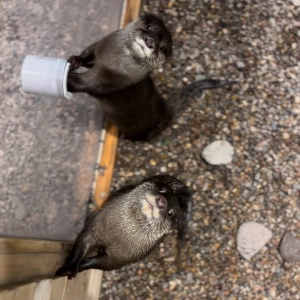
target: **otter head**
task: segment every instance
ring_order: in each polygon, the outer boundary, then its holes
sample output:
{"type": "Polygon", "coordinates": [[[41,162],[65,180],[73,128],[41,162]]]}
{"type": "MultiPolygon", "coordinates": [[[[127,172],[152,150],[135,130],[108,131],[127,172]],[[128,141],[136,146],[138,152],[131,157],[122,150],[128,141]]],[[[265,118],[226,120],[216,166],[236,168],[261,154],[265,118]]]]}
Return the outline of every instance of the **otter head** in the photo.
{"type": "Polygon", "coordinates": [[[147,63],[154,69],[158,67],[165,62],[166,58],[170,56],[172,52],[172,38],[170,33],[161,19],[152,14],[145,13],[141,15],[139,19],[132,23],[133,30],[130,31],[130,39],[132,52],[135,58],[143,61],[147,63]]]}
{"type": "Polygon", "coordinates": [[[173,228],[177,226],[180,219],[180,213],[181,215],[179,204],[174,192],[169,186],[163,183],[159,182],[154,183],[150,182],[146,182],[143,184],[144,196],[142,202],[141,209],[144,216],[147,220],[151,228],[158,228],[160,234],[165,234],[171,232],[173,228]]]}

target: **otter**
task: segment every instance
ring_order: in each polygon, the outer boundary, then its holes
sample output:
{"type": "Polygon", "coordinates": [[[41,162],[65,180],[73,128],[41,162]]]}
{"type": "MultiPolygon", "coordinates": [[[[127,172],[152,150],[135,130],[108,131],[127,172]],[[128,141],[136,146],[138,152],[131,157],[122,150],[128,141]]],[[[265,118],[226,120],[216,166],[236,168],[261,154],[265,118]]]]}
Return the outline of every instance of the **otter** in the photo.
{"type": "Polygon", "coordinates": [[[71,93],[82,92],[88,93],[98,98],[103,98],[115,92],[137,83],[146,78],[153,70],[162,65],[171,54],[172,50],[172,38],[170,33],[161,19],[152,14],[142,14],[137,20],[129,24],[125,27],[114,32],[88,47],[78,56],[71,56],[68,60],[71,71],[68,75],[67,82],[67,88],[71,93]],[[81,73],[71,72],[82,66],[89,69],[85,72],[81,73]]]}
{"type": "Polygon", "coordinates": [[[111,270],[120,268],[126,265],[140,260],[144,258],[161,242],[165,235],[169,234],[174,228],[178,228],[178,244],[180,248],[183,244],[187,223],[190,218],[192,203],[192,195],[188,187],[175,177],[168,175],[156,175],[145,180],[134,186],[122,188],[111,195],[101,210],[93,212],[88,216],[86,223],[83,229],[76,239],[71,252],[64,265],[56,271],[56,276],[68,276],[69,279],[73,278],[77,273],[91,268],[105,270],[111,270]],[[98,255],[86,258],[87,254],[96,250],[98,255]]]}
{"type": "Polygon", "coordinates": [[[156,89],[149,75],[152,71],[161,66],[172,53],[172,36],[162,20],[153,14],[146,13],[124,28],[114,32],[88,47],[78,56],[71,56],[68,60],[72,67],[67,79],[67,88],[71,93],[84,92],[96,98],[101,102],[104,114],[108,120],[119,128],[122,136],[131,140],[150,140],[173,122],[185,108],[191,96],[191,92],[199,93],[205,89],[210,89],[233,84],[231,81],[209,80],[198,81],[188,86],[165,102],[156,89]],[[82,66],[89,70],[80,73],[75,70],[82,66]]]}

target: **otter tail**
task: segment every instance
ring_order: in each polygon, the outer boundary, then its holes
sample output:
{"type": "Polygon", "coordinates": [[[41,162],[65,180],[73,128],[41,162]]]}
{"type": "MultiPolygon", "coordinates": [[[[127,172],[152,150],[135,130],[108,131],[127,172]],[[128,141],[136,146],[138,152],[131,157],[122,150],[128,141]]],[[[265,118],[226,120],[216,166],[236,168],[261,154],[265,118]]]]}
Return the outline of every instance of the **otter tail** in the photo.
{"type": "Polygon", "coordinates": [[[218,80],[209,79],[207,80],[202,80],[194,82],[183,88],[180,92],[175,94],[166,101],[167,111],[169,118],[169,124],[177,120],[178,118],[186,108],[189,103],[195,96],[199,96],[202,90],[209,89],[213,89],[226,86],[230,86],[236,83],[236,81],[218,80]]]}

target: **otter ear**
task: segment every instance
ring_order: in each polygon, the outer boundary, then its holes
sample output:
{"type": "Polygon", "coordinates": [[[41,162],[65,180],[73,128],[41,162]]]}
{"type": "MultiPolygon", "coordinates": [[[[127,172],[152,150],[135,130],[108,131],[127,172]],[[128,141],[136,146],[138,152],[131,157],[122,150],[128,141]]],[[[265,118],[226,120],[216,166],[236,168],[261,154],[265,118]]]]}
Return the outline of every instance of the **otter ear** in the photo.
{"type": "Polygon", "coordinates": [[[168,183],[168,184],[173,191],[175,192],[185,187],[185,185],[180,181],[176,179],[177,180],[173,180],[169,182],[168,183]]]}

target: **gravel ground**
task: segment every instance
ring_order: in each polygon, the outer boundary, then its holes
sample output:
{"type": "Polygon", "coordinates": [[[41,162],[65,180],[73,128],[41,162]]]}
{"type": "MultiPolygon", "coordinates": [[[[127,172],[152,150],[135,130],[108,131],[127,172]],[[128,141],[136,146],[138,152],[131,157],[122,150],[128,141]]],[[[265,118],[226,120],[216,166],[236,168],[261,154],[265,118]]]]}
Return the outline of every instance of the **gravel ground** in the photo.
{"type": "Polygon", "coordinates": [[[100,299],[300,299],[300,264],[288,265],[283,263],[278,251],[279,242],[287,229],[300,237],[300,67],[300,34],[299,1],[295,0],[243,1],[234,0],[220,1],[206,0],[154,1],[146,0],[141,9],[157,13],[165,20],[173,35],[174,41],[173,57],[161,69],[154,72],[153,77],[160,91],[167,97],[171,91],[197,79],[208,78],[237,80],[238,84],[231,88],[207,91],[193,99],[176,124],[169,128],[158,138],[150,143],[134,143],[122,140],[119,144],[118,157],[114,175],[113,190],[146,177],[163,172],[177,176],[194,190],[194,205],[193,216],[189,226],[189,240],[181,254],[181,260],[177,265],[174,261],[175,237],[169,237],[145,260],[116,271],[105,272],[100,299]],[[239,225],[246,221],[256,221],[264,225],[272,231],[273,237],[263,249],[248,262],[239,255],[236,249],[236,235],[239,225]],[[233,145],[235,152],[233,162],[225,166],[210,166],[202,160],[200,154],[205,146],[216,139],[225,139],[233,145]]]}

